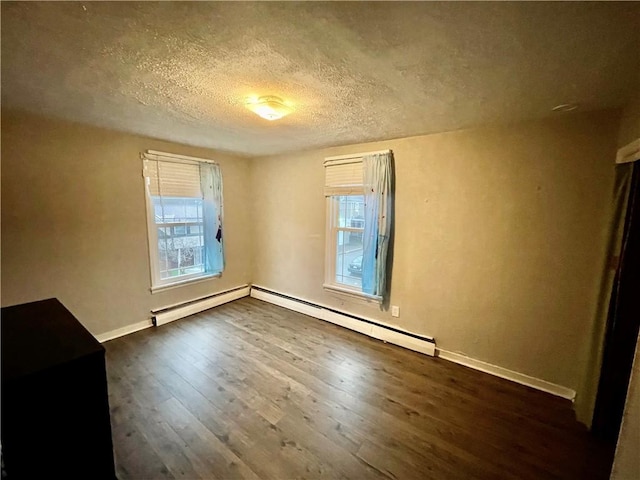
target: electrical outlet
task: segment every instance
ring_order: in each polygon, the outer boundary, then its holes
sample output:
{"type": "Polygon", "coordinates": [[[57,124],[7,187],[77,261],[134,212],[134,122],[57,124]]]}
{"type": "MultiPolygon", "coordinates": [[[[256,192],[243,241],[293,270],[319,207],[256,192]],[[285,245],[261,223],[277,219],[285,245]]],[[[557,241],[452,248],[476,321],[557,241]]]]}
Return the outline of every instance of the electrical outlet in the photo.
{"type": "Polygon", "coordinates": [[[392,306],[391,311],[392,318],[393,317],[399,317],[400,313],[400,311],[399,306],[392,306]]]}

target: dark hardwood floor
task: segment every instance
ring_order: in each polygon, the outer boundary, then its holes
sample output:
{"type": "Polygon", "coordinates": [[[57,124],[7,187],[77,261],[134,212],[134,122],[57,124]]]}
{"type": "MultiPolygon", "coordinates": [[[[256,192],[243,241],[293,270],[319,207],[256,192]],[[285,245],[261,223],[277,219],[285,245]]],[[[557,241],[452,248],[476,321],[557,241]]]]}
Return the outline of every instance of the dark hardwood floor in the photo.
{"type": "Polygon", "coordinates": [[[135,333],[106,343],[111,418],[118,478],[123,479],[205,478],[226,479],[245,478],[408,479],[607,479],[614,448],[596,442],[576,420],[568,401],[442,360],[415,353],[248,297],[167,325],[135,333]]]}

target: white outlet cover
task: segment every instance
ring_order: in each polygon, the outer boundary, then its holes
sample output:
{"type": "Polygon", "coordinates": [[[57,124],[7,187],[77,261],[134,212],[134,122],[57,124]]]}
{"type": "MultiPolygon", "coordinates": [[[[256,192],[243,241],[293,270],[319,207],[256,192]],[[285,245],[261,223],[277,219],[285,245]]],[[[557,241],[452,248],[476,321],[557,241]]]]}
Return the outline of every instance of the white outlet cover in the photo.
{"type": "Polygon", "coordinates": [[[399,306],[392,306],[391,311],[391,315],[394,317],[399,317],[400,309],[399,311],[399,306]]]}

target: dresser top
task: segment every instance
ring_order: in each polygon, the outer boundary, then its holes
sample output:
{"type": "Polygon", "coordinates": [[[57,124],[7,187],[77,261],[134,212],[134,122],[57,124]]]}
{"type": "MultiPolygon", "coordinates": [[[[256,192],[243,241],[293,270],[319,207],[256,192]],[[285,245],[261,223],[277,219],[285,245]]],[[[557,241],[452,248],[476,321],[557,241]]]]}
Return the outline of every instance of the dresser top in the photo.
{"type": "Polygon", "coordinates": [[[4,382],[43,371],[88,355],[104,352],[104,348],[78,320],[55,298],[2,308],[0,320],[1,330],[1,338],[2,381],[4,382]]]}

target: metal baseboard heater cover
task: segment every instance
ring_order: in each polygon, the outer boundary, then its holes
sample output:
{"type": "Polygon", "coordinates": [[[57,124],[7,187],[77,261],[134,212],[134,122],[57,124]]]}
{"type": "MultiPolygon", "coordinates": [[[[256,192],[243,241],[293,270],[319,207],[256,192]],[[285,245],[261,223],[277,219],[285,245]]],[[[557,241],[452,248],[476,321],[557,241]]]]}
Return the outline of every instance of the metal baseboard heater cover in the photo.
{"type": "Polygon", "coordinates": [[[301,313],[341,326],[380,340],[431,356],[435,356],[436,347],[435,340],[431,337],[420,335],[364,318],[353,315],[330,308],[256,286],[251,287],[251,297],[261,300],[301,313]]]}
{"type": "Polygon", "coordinates": [[[248,285],[229,290],[181,304],[175,305],[152,311],[152,316],[153,322],[156,327],[187,316],[192,315],[223,304],[250,295],[250,287],[248,285]]]}

